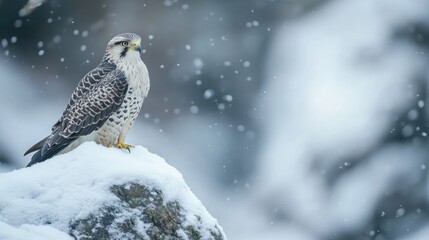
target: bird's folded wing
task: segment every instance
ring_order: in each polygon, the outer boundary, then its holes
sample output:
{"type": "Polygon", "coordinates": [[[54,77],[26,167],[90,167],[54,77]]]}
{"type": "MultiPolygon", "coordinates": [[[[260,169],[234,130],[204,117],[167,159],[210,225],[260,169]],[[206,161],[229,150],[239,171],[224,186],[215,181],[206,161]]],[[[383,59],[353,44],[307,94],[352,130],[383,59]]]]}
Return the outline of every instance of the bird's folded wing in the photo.
{"type": "Polygon", "coordinates": [[[76,101],[77,101],[88,92],[94,88],[99,82],[106,78],[107,75],[117,67],[113,64],[110,64],[106,62],[106,63],[100,65],[96,68],[87,73],[78,84],[73,92],[67,105],[65,111],[64,109],[63,116],[52,126],[52,131],[54,131],[60,126],[65,114],[69,111],[70,107],[74,105],[76,101]]]}
{"type": "Polygon", "coordinates": [[[56,146],[61,146],[68,145],[72,141],[81,136],[85,136],[98,129],[104,124],[111,115],[119,109],[125,97],[128,86],[126,78],[123,72],[119,70],[114,70],[107,74],[105,78],[103,79],[70,106],[63,114],[61,124],[55,132],[54,131],[42,150],[42,155],[56,146]]]}

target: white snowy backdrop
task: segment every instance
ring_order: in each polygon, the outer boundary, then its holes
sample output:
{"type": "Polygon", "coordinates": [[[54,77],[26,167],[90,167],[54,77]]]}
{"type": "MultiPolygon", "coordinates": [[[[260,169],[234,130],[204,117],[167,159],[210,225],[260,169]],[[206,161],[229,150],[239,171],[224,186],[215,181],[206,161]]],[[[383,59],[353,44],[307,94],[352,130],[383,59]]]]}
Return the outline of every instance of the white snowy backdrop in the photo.
{"type": "Polygon", "coordinates": [[[62,111],[72,90],[83,75],[97,64],[109,38],[118,33],[130,31],[138,33],[143,37],[143,58],[150,71],[152,87],[139,121],[131,131],[128,142],[144,146],[163,157],[181,172],[190,187],[224,228],[229,239],[348,239],[398,239],[424,240],[429,235],[428,152],[429,113],[427,106],[429,86],[429,31],[428,0],[406,1],[402,0],[260,1],[186,1],[176,0],[154,1],[46,1],[26,17],[17,14],[26,1],[0,1],[0,97],[0,163],[0,172],[23,167],[30,159],[21,155],[28,147],[45,136],[62,111]]]}

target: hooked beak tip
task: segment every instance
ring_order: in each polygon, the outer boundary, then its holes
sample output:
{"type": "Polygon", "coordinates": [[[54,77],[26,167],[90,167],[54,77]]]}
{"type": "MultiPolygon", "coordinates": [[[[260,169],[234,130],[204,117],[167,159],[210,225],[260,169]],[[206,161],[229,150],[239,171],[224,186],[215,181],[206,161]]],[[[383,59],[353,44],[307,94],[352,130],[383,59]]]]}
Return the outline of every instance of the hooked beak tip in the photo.
{"type": "Polygon", "coordinates": [[[135,49],[137,51],[140,53],[141,53],[142,49],[140,45],[137,45],[135,49]]]}

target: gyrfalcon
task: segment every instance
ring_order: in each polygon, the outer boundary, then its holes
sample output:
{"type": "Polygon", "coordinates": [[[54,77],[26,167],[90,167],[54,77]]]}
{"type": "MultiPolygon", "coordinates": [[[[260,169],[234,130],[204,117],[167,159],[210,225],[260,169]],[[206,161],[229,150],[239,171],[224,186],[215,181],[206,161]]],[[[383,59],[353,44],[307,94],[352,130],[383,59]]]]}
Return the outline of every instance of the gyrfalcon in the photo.
{"type": "Polygon", "coordinates": [[[133,33],[124,33],[116,36],[109,41],[103,58],[98,66],[86,74],[76,87],[60,119],[53,125],[51,134],[31,147],[24,155],[36,151],[27,167],[50,158],[56,154],[68,152],[86,141],[94,141],[105,146],[129,149],[134,146],[123,143],[125,138],[141,109],[144,100],[148,94],[150,84],[148,71],[140,56],[141,50],[141,37],[133,33]]]}

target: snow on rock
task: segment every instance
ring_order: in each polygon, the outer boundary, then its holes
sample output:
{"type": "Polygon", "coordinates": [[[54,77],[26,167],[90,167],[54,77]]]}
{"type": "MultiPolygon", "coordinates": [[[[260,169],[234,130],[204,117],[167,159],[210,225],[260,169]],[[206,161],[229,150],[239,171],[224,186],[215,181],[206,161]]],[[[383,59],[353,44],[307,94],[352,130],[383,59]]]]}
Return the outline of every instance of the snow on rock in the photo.
{"type": "Polygon", "coordinates": [[[5,223],[0,222],[0,239],[5,240],[11,239],[16,240],[26,240],[30,239],[35,240],[49,240],[53,239],[60,240],[71,240],[74,239],[67,234],[49,226],[38,226],[25,224],[19,227],[19,228],[11,226],[5,223]]]}
{"type": "Polygon", "coordinates": [[[187,186],[181,174],[174,168],[169,165],[160,157],[139,146],[129,152],[117,149],[103,147],[91,142],[82,145],[73,151],[56,157],[31,167],[0,174],[0,221],[10,225],[9,229],[22,228],[27,224],[36,225],[48,225],[52,228],[65,232],[78,239],[91,237],[99,239],[117,239],[132,238],[149,239],[155,236],[170,239],[226,239],[223,230],[187,186]]]}

